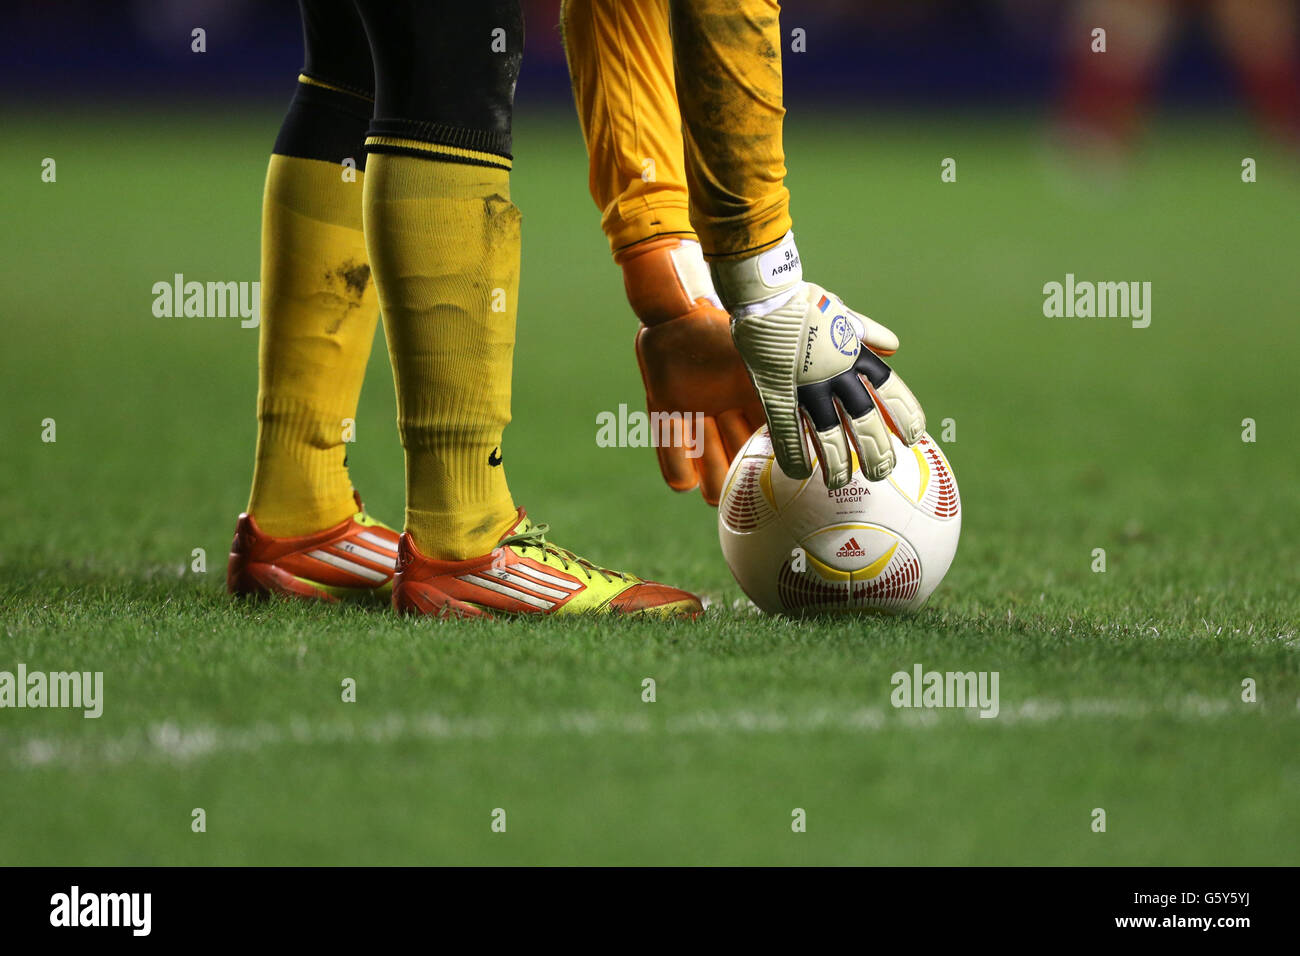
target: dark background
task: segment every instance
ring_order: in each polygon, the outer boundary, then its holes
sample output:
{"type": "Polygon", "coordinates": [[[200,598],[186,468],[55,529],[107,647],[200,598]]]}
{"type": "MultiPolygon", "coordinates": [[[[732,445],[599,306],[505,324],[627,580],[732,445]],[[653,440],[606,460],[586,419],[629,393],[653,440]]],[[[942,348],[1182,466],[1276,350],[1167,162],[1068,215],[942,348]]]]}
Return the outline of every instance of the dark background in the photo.
{"type": "MultiPolygon", "coordinates": [[[[6,4],[7,27],[0,39],[0,73],[6,106],[57,102],[89,106],[126,97],[163,103],[224,98],[277,103],[288,99],[303,54],[296,3],[287,0],[13,0],[6,4]],[[207,30],[207,53],[190,53],[190,31],[196,26],[207,30]]],[[[786,56],[787,97],[794,102],[820,100],[945,109],[977,104],[1024,106],[1047,103],[1060,87],[1066,21],[1073,4],[1041,0],[796,0],[783,6],[783,33],[799,25],[807,31],[808,53],[786,56]]],[[[1177,3],[1179,22],[1161,64],[1155,90],[1162,104],[1220,107],[1237,103],[1235,78],[1216,50],[1213,25],[1201,3],[1177,3]]],[[[568,83],[558,29],[559,0],[526,0],[527,46],[519,93],[519,106],[568,105],[568,83]]]]}

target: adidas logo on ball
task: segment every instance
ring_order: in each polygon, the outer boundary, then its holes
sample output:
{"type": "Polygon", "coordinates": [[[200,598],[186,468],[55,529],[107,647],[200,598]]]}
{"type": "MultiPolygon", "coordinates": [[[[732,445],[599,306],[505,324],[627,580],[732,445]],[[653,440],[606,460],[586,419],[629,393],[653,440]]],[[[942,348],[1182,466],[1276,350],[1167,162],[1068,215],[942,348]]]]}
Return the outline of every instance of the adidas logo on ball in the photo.
{"type": "Polygon", "coordinates": [[[855,538],[851,537],[837,552],[837,557],[860,557],[865,555],[865,551],[861,547],[855,538]]]}

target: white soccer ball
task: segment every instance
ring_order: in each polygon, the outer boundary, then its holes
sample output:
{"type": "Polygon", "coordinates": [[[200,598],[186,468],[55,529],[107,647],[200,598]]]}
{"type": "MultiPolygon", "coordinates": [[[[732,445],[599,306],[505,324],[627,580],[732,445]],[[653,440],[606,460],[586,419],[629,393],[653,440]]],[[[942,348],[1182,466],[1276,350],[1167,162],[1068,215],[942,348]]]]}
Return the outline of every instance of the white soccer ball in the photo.
{"type": "Polygon", "coordinates": [[[766,425],[751,436],[730,465],[718,509],[720,543],[728,565],[745,594],[764,612],[797,616],[820,613],[900,613],[919,609],[940,583],[954,559],[961,528],[961,502],[952,469],[937,443],[927,433],[911,448],[891,434],[897,465],[884,481],[866,481],[856,463],[850,484],[834,491],[828,490],[815,460],[811,479],[797,480],[787,477],[775,463],[766,425]]]}

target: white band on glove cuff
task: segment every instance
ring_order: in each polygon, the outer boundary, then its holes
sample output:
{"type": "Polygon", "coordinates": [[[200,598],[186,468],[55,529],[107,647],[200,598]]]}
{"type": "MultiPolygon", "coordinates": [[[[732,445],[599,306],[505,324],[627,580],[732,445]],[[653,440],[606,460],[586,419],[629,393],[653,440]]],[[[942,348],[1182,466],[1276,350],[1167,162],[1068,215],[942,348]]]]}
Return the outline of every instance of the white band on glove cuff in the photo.
{"type": "Polygon", "coordinates": [[[800,257],[791,231],[775,246],[759,254],[742,259],[711,262],[710,266],[715,286],[724,306],[733,314],[766,314],[784,303],[802,281],[802,271],[800,257]]]}

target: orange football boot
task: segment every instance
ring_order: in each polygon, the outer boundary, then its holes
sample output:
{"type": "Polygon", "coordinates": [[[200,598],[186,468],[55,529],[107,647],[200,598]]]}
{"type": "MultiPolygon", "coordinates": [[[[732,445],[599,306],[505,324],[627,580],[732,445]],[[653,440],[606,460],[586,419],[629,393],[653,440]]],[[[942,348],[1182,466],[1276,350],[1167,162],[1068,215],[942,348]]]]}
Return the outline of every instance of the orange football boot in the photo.
{"type": "Polygon", "coordinates": [[[227,588],[230,593],[250,597],[264,597],[271,594],[328,601],[377,595],[386,597],[390,593],[398,550],[398,533],[365,513],[360,496],[354,492],[358,512],[352,517],[320,532],[296,537],[272,537],[260,531],[253,516],[243,512],[239,517],[227,568],[227,588]]]}
{"type": "Polygon", "coordinates": [[[518,518],[491,553],[463,561],[434,560],[420,553],[407,532],[401,535],[392,596],[394,608],[401,613],[427,614],[441,618],[557,614],[627,615],[695,618],[704,610],[699,598],[689,592],[600,567],[544,539],[549,526],[530,522],[523,508],[518,508],[518,518]]]}

